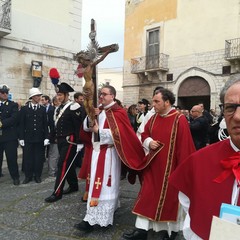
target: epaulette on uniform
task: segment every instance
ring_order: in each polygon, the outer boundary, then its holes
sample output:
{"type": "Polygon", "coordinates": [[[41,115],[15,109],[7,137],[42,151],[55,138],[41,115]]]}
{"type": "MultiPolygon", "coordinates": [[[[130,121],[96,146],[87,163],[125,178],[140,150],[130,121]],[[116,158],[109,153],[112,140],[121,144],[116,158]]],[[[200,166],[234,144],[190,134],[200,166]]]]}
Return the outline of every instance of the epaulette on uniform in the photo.
{"type": "Polygon", "coordinates": [[[79,103],[74,102],[74,104],[73,102],[70,106],[70,110],[74,111],[80,108],[81,107],[79,103]]]}

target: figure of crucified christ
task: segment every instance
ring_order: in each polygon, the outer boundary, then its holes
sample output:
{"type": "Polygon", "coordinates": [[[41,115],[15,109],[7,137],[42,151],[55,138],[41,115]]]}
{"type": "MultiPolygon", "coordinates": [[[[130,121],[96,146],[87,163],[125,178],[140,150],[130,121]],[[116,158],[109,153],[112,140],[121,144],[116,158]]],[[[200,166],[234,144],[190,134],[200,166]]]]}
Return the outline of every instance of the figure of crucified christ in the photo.
{"type": "Polygon", "coordinates": [[[87,51],[80,51],[80,52],[76,54],[75,60],[79,63],[80,69],[78,66],[78,73],[81,71],[85,80],[85,85],[83,86],[84,102],[84,106],[87,113],[92,123],[93,122],[94,124],[95,118],[94,101],[93,96],[94,98],[94,92],[95,88],[94,83],[92,77],[94,68],[95,68],[97,64],[104,60],[107,55],[112,52],[114,52],[118,49],[115,48],[119,46],[115,44],[113,44],[108,47],[101,56],[101,57],[95,60],[91,60],[89,56],[87,51]]]}

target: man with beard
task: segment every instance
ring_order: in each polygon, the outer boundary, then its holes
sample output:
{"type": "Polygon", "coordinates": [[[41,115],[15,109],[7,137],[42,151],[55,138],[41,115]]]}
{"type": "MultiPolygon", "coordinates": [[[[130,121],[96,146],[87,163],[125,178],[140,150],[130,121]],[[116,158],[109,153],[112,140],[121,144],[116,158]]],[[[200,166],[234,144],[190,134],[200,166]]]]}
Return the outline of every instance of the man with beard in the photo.
{"type": "Polygon", "coordinates": [[[136,228],[132,232],[123,234],[124,239],[138,240],[136,239],[146,240],[150,229],[158,233],[160,240],[168,239],[171,231],[170,239],[175,239],[180,228],[181,212],[179,209],[178,195],[178,191],[169,185],[168,178],[185,158],[195,150],[188,124],[185,116],[177,111],[173,106],[175,99],[174,95],[170,90],[163,88],[159,88],[154,91],[152,104],[156,112],[145,125],[144,131],[141,135],[144,148],[148,149],[149,155],[153,151],[157,151],[151,156],[152,161],[141,172],[141,188],[132,212],[138,216],[135,224],[136,228]]]}

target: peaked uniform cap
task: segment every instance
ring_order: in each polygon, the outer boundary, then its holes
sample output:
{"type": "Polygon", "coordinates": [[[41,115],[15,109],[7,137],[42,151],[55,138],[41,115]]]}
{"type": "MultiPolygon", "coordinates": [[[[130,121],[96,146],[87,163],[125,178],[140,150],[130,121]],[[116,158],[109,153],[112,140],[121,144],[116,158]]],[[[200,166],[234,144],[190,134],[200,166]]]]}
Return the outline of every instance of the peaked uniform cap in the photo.
{"type": "Polygon", "coordinates": [[[148,100],[143,98],[144,99],[142,99],[137,103],[142,104],[143,104],[147,106],[149,105],[149,101],[148,100]]]}
{"type": "Polygon", "coordinates": [[[56,86],[56,92],[59,93],[65,93],[74,92],[74,89],[68,84],[64,82],[62,82],[62,83],[56,86]]]}
{"type": "Polygon", "coordinates": [[[9,92],[10,88],[9,89],[8,85],[5,84],[1,84],[0,87],[0,91],[7,93],[9,92]]]}

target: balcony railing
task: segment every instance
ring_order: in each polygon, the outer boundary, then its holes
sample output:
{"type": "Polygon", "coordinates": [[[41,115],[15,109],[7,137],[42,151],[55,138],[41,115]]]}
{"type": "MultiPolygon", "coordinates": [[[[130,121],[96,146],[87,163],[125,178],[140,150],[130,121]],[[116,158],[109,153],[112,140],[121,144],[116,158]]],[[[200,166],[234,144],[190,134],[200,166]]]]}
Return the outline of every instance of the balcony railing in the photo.
{"type": "Polygon", "coordinates": [[[11,31],[11,0],[0,0],[0,37],[4,36],[10,33],[11,31]]]}
{"type": "Polygon", "coordinates": [[[156,71],[168,71],[168,61],[169,55],[168,55],[161,53],[157,55],[156,55],[140,57],[131,59],[131,73],[138,73],[156,71]]]}
{"type": "Polygon", "coordinates": [[[236,39],[226,40],[225,43],[225,59],[228,60],[235,60],[240,59],[240,38],[234,38],[236,39]]]}

